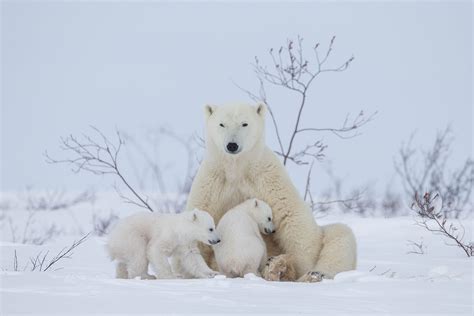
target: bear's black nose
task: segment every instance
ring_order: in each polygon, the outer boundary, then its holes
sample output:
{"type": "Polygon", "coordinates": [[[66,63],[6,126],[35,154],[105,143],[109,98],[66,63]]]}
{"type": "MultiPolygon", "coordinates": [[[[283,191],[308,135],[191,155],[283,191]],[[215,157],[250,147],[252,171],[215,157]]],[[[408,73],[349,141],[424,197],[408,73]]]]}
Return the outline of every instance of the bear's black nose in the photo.
{"type": "Polygon", "coordinates": [[[239,147],[237,143],[228,143],[227,146],[226,145],[228,151],[234,153],[232,152],[236,152],[237,151],[239,147]]]}

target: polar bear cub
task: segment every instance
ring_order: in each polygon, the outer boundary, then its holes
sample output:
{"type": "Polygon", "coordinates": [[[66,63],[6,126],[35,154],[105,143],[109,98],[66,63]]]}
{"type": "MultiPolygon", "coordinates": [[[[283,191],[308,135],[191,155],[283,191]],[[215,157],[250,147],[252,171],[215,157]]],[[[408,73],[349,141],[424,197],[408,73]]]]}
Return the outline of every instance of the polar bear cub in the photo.
{"type": "MultiPolygon", "coordinates": [[[[107,249],[112,260],[116,260],[116,278],[131,278],[139,277],[146,279],[154,279],[155,277],[148,274],[148,264],[150,263],[158,278],[173,278],[174,274],[168,261],[168,257],[179,256],[186,256],[186,250],[190,245],[199,241],[209,245],[219,244],[220,239],[216,231],[213,218],[206,212],[195,209],[195,210],[178,214],[160,214],[141,212],[121,220],[110,233],[107,244],[107,249]]],[[[194,277],[200,278],[216,276],[217,272],[211,270],[203,260],[192,260],[198,267],[193,267],[194,277]]]]}
{"type": "Polygon", "coordinates": [[[230,210],[226,212],[219,222],[217,227],[217,231],[223,243],[213,246],[215,256],[219,271],[229,277],[242,277],[248,273],[253,273],[260,276],[259,272],[265,266],[267,259],[266,245],[261,234],[270,234],[275,232],[272,215],[272,211],[269,205],[262,201],[257,199],[249,199],[230,210]]]}

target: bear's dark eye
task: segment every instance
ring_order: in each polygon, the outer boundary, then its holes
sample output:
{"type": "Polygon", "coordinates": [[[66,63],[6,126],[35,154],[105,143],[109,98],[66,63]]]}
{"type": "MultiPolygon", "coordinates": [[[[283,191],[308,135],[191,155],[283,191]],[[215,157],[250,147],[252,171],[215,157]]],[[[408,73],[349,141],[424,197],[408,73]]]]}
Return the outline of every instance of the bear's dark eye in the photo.
{"type": "Polygon", "coordinates": [[[242,126],[245,127],[249,125],[247,123],[243,123],[242,126]]]}
{"type": "Polygon", "coordinates": [[[222,127],[225,127],[224,124],[220,123],[219,125],[222,127]]]}
{"type": "Polygon", "coordinates": [[[209,228],[209,231],[212,232],[215,230],[213,228],[209,228]]]}
{"type": "Polygon", "coordinates": [[[271,221],[271,218],[270,217],[266,218],[269,220],[267,221],[271,221]]]}

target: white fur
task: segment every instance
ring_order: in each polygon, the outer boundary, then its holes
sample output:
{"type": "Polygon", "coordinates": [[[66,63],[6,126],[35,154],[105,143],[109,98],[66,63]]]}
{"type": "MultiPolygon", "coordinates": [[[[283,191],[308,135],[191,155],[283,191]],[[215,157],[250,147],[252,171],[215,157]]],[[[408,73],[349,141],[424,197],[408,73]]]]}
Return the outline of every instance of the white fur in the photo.
{"type": "MultiPolygon", "coordinates": [[[[265,145],[264,126],[265,106],[261,104],[255,106],[238,104],[229,106],[206,106],[206,155],[194,180],[188,200],[187,209],[199,208],[207,210],[217,222],[226,211],[250,198],[257,198],[269,204],[273,212],[276,231],[270,238],[266,237],[267,251],[270,256],[278,255],[284,253],[292,256],[298,278],[313,270],[331,278],[338,272],[354,269],[356,265],[356,242],[351,229],[342,224],[323,226],[319,226],[315,221],[312,213],[293,185],[284,167],[276,155],[265,145]],[[226,148],[228,141],[237,143],[240,151],[236,154],[229,153],[226,148]]],[[[212,265],[212,253],[209,247],[202,247],[201,251],[208,263],[212,265]]]]}
{"type": "MultiPolygon", "coordinates": [[[[144,279],[155,278],[148,274],[148,263],[150,262],[158,278],[171,278],[175,277],[168,261],[168,256],[177,260],[185,260],[189,252],[192,252],[197,241],[207,244],[215,243],[219,240],[212,217],[206,212],[198,210],[177,214],[168,214],[138,213],[119,221],[110,234],[108,239],[107,248],[111,258],[117,261],[116,278],[131,278],[140,277],[144,279]]],[[[216,275],[205,263],[202,257],[194,254],[189,265],[189,272],[186,277],[209,277],[216,275]]]]}
{"type": "Polygon", "coordinates": [[[255,199],[250,199],[226,212],[219,222],[216,230],[221,238],[221,243],[213,246],[215,256],[219,271],[229,277],[242,277],[248,273],[253,273],[259,275],[267,260],[266,246],[261,234],[270,234],[274,232],[274,228],[271,209],[265,202],[255,199]]]}

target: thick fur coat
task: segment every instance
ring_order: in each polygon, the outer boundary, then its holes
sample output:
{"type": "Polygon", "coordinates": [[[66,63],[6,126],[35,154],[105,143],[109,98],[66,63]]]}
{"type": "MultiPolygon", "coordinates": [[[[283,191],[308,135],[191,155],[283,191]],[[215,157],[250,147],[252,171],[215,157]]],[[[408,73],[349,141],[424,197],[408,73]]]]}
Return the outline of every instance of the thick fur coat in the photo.
{"type": "Polygon", "coordinates": [[[106,247],[112,260],[117,260],[116,273],[116,278],[131,278],[140,277],[144,279],[151,279],[156,278],[148,273],[148,265],[151,264],[157,278],[173,278],[181,274],[181,270],[174,273],[168,261],[169,256],[175,261],[182,261],[187,269],[183,276],[199,278],[212,277],[218,273],[208,267],[199,253],[195,251],[195,245],[198,241],[207,244],[214,244],[220,241],[215,229],[215,225],[211,216],[204,211],[194,210],[178,214],[154,214],[147,212],[141,212],[120,220],[109,235],[106,247]]]}
{"type": "Polygon", "coordinates": [[[270,207],[265,202],[255,199],[250,199],[240,204],[234,208],[226,212],[217,225],[217,232],[221,239],[221,243],[214,245],[213,248],[219,272],[229,277],[242,277],[249,272],[259,276],[267,260],[266,246],[261,234],[267,235],[275,232],[272,217],[272,212],[270,207]]]}
{"type": "MultiPolygon", "coordinates": [[[[296,273],[300,281],[308,282],[319,281],[314,275],[332,278],[339,272],[355,269],[356,265],[356,240],[350,228],[342,224],[318,226],[310,210],[294,186],[286,170],[273,151],[265,145],[264,125],[266,108],[265,104],[249,105],[238,104],[227,106],[205,106],[206,124],[206,155],[194,180],[187,204],[187,210],[198,208],[208,211],[217,223],[226,211],[250,198],[257,198],[269,204],[273,212],[273,218],[276,228],[276,233],[265,238],[268,255],[273,256],[284,254],[290,255],[295,266],[296,273]]],[[[208,247],[202,247],[202,252],[206,261],[215,267],[212,250],[208,247]]]]}

